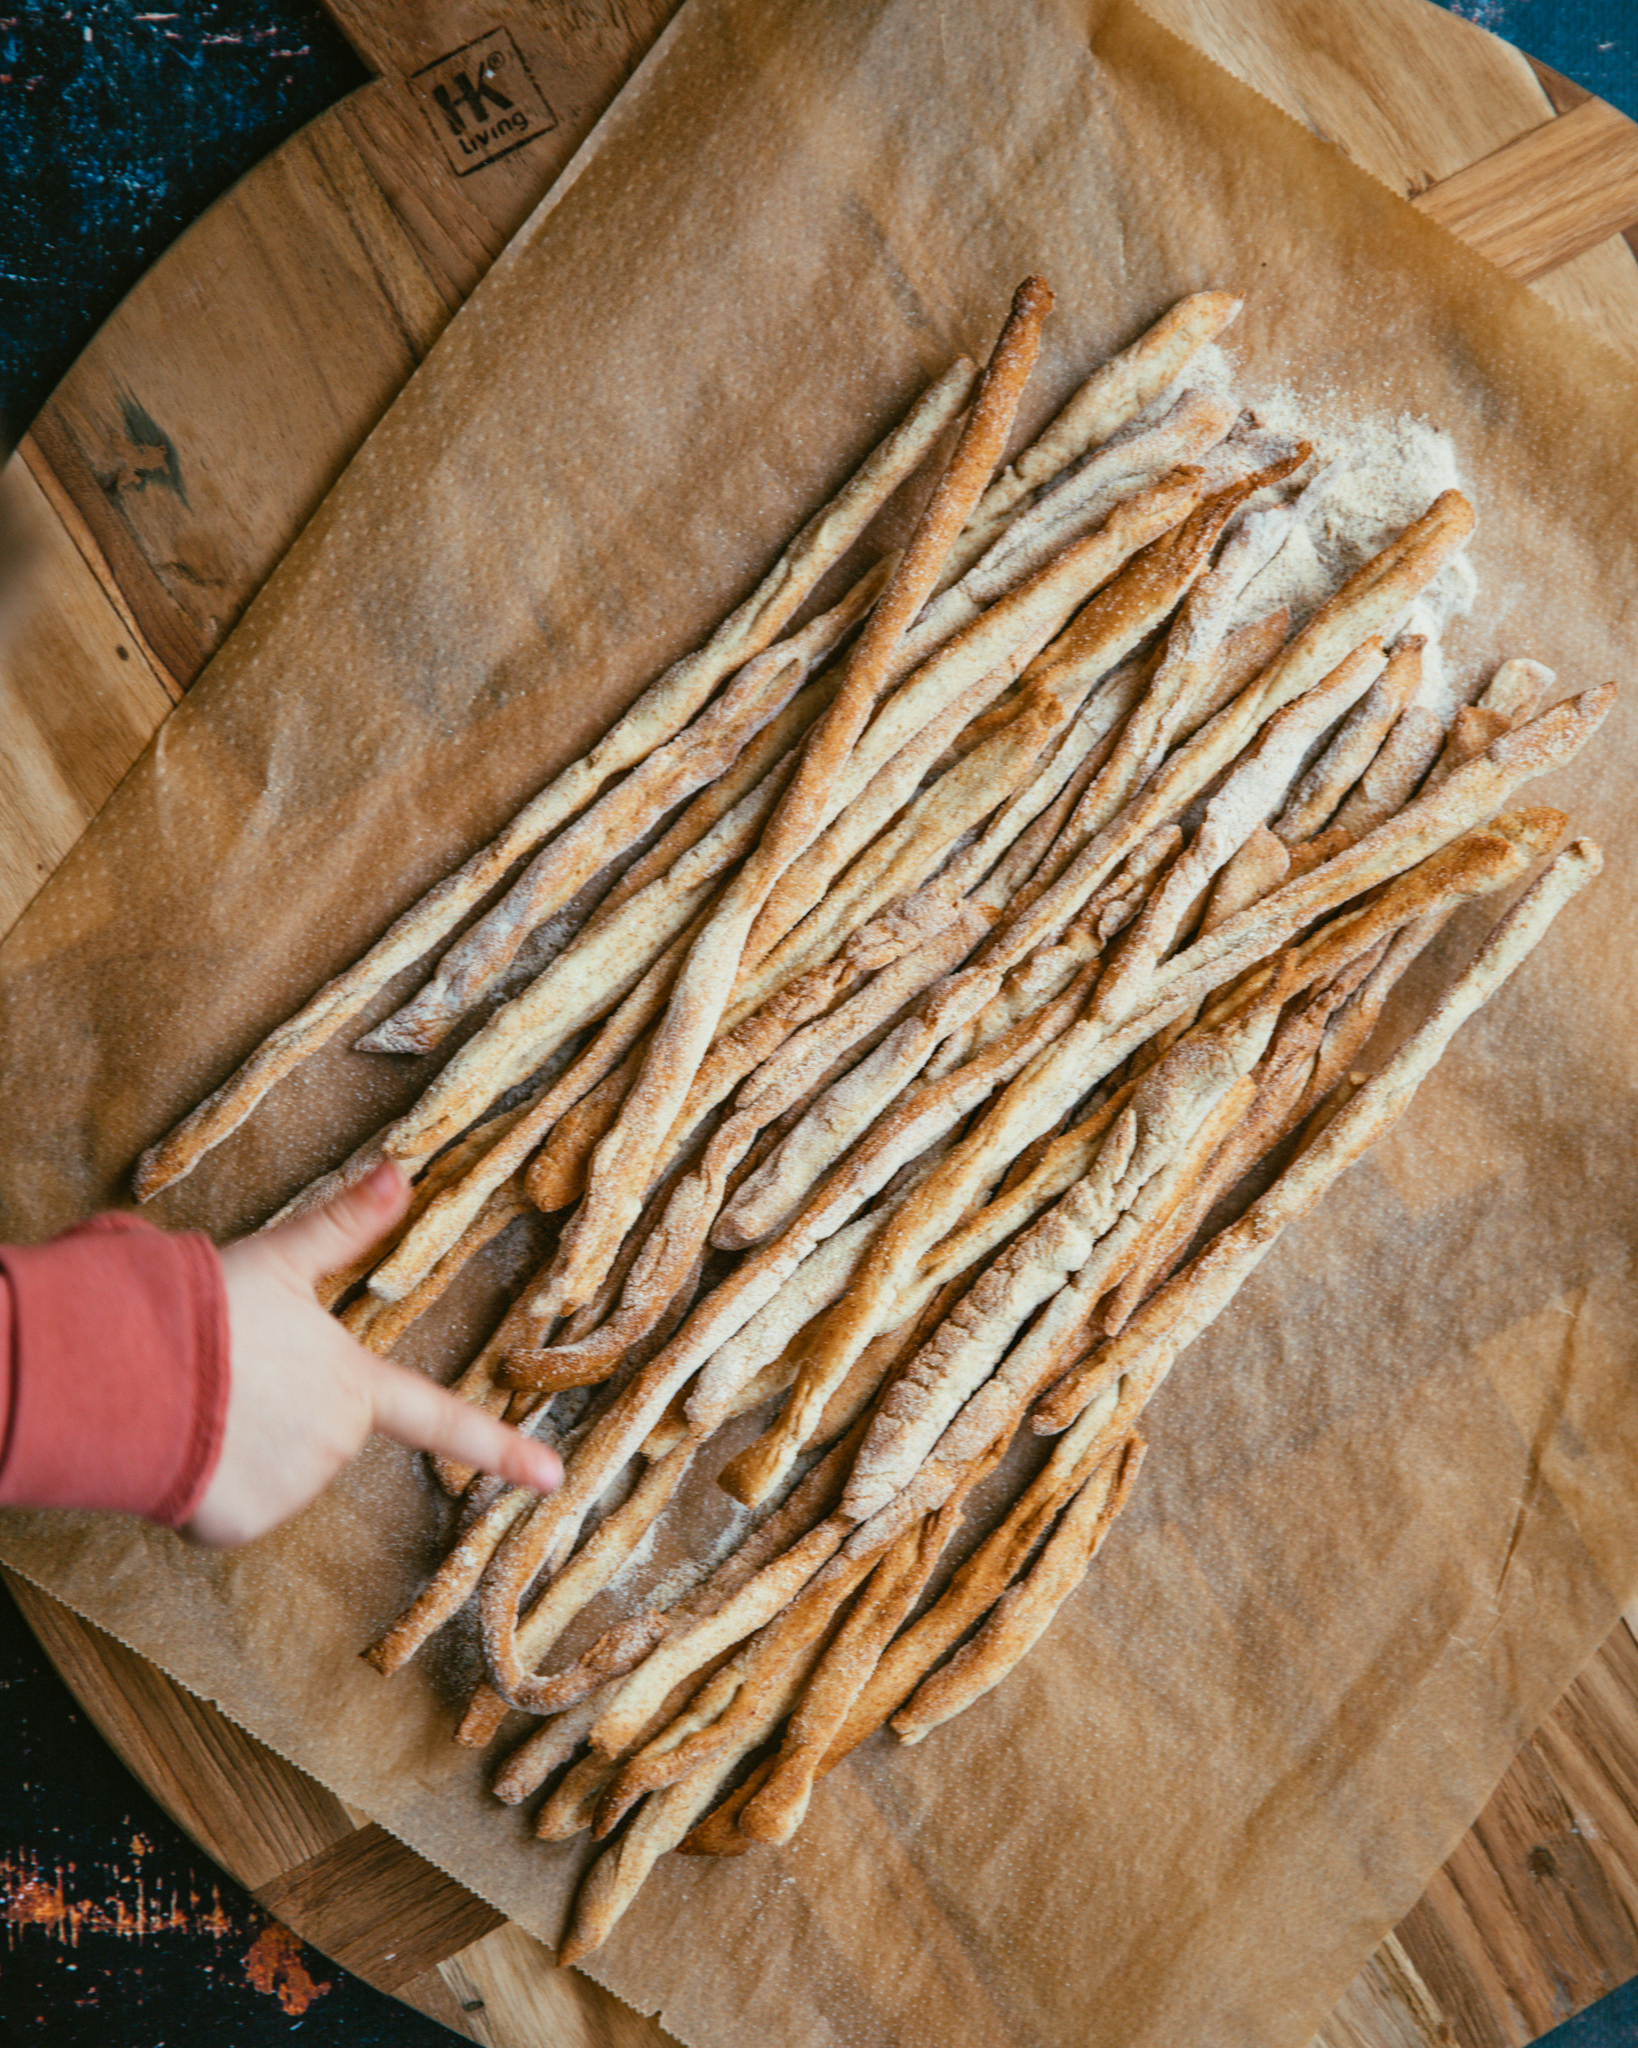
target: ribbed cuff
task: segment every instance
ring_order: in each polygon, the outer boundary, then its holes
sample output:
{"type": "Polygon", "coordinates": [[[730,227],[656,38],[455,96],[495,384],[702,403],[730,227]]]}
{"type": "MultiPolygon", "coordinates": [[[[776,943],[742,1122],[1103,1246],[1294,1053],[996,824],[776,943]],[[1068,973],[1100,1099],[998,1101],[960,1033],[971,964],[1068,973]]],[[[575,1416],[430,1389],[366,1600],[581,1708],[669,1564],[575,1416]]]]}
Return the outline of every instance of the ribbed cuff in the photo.
{"type": "Polygon", "coordinates": [[[164,1234],[135,1216],[101,1215],[48,1245],[0,1248],[0,1260],[11,1294],[11,1397],[0,1461],[0,1502],[25,1506],[111,1509],[178,1527],[193,1516],[220,1454],[230,1383],[227,1311],[219,1261],[207,1237],[164,1234]]]}

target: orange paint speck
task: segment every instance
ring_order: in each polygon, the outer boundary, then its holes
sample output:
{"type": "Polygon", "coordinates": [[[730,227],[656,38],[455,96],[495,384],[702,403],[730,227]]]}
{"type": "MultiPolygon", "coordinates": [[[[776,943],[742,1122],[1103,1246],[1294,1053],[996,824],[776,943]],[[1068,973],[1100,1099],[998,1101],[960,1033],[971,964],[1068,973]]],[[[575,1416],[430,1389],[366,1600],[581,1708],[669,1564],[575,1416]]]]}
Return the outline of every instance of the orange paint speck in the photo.
{"type": "Polygon", "coordinates": [[[302,1946],[297,1937],[282,1924],[272,1920],[260,1933],[244,1958],[245,1973],[254,1987],[265,1994],[276,1995],[285,2014],[299,2018],[318,1997],[332,1989],[330,1981],[314,1982],[305,1965],[302,1946]]]}

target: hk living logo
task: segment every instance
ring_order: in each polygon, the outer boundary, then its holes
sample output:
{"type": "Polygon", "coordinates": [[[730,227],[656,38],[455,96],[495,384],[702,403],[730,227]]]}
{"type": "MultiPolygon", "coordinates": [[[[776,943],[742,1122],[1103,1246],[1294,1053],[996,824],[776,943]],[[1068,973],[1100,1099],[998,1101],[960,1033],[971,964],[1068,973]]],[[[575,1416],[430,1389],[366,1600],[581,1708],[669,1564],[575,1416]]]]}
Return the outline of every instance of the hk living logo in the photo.
{"type": "Polygon", "coordinates": [[[456,174],[464,177],[502,158],[558,125],[557,118],[538,88],[509,30],[501,27],[447,54],[411,77],[410,82],[456,174]]]}

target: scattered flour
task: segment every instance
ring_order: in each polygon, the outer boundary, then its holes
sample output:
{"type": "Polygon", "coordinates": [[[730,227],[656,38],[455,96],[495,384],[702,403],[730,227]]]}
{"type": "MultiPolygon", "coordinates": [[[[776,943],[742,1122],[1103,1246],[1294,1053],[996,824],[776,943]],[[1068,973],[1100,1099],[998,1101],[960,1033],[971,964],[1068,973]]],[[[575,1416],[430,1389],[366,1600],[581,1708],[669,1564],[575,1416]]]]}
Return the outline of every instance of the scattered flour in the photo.
{"type": "MultiPolygon", "coordinates": [[[[1287,385],[1251,386],[1228,351],[1214,342],[1199,352],[1180,378],[1123,431],[1123,438],[1143,431],[1189,390],[1246,406],[1246,414],[1207,470],[1227,474],[1248,460],[1265,461],[1301,439],[1314,443],[1315,460],[1283,494],[1298,513],[1284,545],[1244,591],[1236,616],[1237,625],[1285,603],[1300,624],[1342,581],[1421,514],[1446,489],[1463,487],[1454,445],[1446,434],[1413,415],[1349,416],[1338,404],[1299,395],[1287,385]]],[[[1394,630],[1421,632],[1429,641],[1419,702],[1448,720],[1456,704],[1439,643],[1451,621],[1473,610],[1477,580],[1465,551],[1450,561],[1394,630]]]]}

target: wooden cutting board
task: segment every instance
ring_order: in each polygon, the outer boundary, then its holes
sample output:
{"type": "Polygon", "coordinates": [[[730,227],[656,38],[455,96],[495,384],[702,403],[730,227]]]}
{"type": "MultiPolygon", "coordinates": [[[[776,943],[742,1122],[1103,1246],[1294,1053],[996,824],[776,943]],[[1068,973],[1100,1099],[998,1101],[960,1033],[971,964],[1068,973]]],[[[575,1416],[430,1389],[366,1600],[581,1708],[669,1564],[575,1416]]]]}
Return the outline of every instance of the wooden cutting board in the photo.
{"type": "MultiPolygon", "coordinates": [[[[32,539],[35,603],[7,648],[0,683],[0,932],[23,910],[214,651],[337,474],[666,24],[677,0],[326,0],[377,78],[287,143],[216,204],[129,296],[58,389],[0,479],[0,507],[32,539]]],[[[1426,0],[1148,0],[1162,19],[1568,312],[1638,359],[1638,167],[1638,126],[1426,0]]],[[[201,1845],[295,1930],[335,1960],[471,2039],[503,2048],[651,2047],[667,2038],[378,1828],[133,1654],[24,1582],[11,1580],[24,1612],[84,1706],[135,1773],[201,1845]]],[[[1638,1971],[1638,1642],[1623,1625],[1575,1683],[1418,1904],[1356,1980],[1314,2048],[1518,2048],[1638,1971]]]]}

